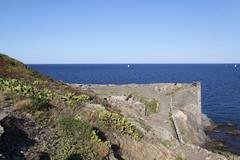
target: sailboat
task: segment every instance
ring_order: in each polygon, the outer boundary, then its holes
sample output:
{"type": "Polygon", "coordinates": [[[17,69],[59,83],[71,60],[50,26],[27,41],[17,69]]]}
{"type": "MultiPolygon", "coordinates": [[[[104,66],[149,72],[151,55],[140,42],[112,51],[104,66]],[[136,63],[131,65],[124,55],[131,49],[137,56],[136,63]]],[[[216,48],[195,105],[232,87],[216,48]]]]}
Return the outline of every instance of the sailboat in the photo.
{"type": "Polygon", "coordinates": [[[129,68],[130,68],[130,65],[126,66],[129,68]]]}
{"type": "Polygon", "coordinates": [[[237,64],[235,64],[234,67],[237,68],[237,64]]]}

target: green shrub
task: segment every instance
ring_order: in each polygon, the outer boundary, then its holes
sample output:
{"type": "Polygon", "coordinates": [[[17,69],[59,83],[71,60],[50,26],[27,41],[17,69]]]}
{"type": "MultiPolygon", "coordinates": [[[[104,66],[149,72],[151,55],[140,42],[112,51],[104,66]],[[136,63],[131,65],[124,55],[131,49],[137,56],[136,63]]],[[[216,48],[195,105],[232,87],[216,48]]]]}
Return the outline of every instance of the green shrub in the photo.
{"type": "Polygon", "coordinates": [[[58,148],[55,154],[54,155],[53,159],[72,159],[77,158],[77,159],[81,157],[84,159],[101,159],[105,157],[109,154],[110,150],[110,142],[101,140],[97,134],[99,132],[95,129],[88,123],[84,121],[79,119],[75,119],[74,117],[65,117],[60,119],[59,123],[63,134],[60,137],[58,148]],[[77,155],[78,156],[73,156],[73,155],[77,155]]]}
{"type": "MultiPolygon", "coordinates": [[[[11,92],[19,94],[22,96],[29,97],[34,97],[35,99],[39,99],[44,101],[46,100],[50,101],[54,99],[57,99],[65,101],[71,106],[77,105],[78,103],[82,103],[91,99],[90,98],[88,95],[76,95],[73,93],[68,92],[64,94],[61,94],[54,91],[50,90],[46,88],[42,89],[37,89],[39,88],[29,85],[27,85],[16,79],[13,79],[5,80],[1,78],[0,79],[0,90],[2,90],[6,92],[11,92]]],[[[43,82],[36,81],[33,83],[38,84],[43,82]]]]}
{"type": "Polygon", "coordinates": [[[92,130],[93,130],[92,126],[88,123],[84,121],[70,117],[65,117],[60,119],[60,125],[63,130],[66,134],[66,135],[70,136],[81,137],[80,139],[85,140],[89,140],[91,136],[92,130]]]}
{"type": "Polygon", "coordinates": [[[42,111],[50,109],[52,107],[48,100],[46,99],[32,98],[32,107],[30,109],[34,111],[42,111]]]}
{"type": "Polygon", "coordinates": [[[166,148],[170,148],[172,146],[170,141],[168,140],[162,140],[161,138],[160,143],[163,144],[166,148]]]}
{"type": "Polygon", "coordinates": [[[160,104],[157,100],[153,99],[142,98],[141,97],[140,102],[144,103],[146,108],[149,114],[150,112],[150,114],[157,113],[159,110],[160,104]]]}
{"type": "Polygon", "coordinates": [[[47,84],[49,82],[46,80],[34,80],[33,83],[33,85],[38,85],[47,84]]]}
{"type": "Polygon", "coordinates": [[[186,158],[180,155],[179,154],[176,158],[176,160],[188,160],[186,158]]]}
{"type": "Polygon", "coordinates": [[[176,158],[176,160],[187,160],[183,154],[178,154],[176,158]]]}
{"type": "Polygon", "coordinates": [[[100,125],[101,126],[114,128],[121,132],[121,133],[129,135],[131,137],[136,140],[140,140],[143,136],[141,132],[130,122],[129,122],[127,118],[117,113],[113,113],[105,110],[97,110],[94,112],[94,116],[96,116],[97,121],[100,125]]]}

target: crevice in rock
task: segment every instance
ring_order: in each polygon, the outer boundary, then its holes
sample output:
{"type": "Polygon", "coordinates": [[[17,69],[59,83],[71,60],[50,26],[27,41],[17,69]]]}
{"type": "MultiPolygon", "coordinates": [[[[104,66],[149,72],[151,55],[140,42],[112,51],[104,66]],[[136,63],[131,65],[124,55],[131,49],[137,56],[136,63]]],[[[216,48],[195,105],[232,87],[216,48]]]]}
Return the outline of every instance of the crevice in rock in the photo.
{"type": "Polygon", "coordinates": [[[112,143],[111,148],[113,151],[114,157],[118,160],[124,160],[121,156],[120,148],[119,145],[115,144],[113,144],[112,143]]]}

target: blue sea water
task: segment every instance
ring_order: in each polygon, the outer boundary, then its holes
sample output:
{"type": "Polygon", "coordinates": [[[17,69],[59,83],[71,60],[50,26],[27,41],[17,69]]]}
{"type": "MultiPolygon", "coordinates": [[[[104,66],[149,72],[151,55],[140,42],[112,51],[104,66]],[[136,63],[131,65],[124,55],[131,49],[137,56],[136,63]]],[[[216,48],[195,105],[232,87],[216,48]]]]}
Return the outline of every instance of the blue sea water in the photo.
{"type": "MultiPolygon", "coordinates": [[[[29,65],[33,68],[58,80],[70,83],[93,84],[121,84],[134,83],[141,84],[152,83],[177,82],[192,83],[190,82],[200,81],[202,85],[202,109],[205,114],[216,122],[220,123],[231,122],[240,126],[240,64],[237,68],[232,64],[131,64],[129,68],[127,64],[76,64],[66,65],[60,64],[58,65],[29,65]]],[[[226,135],[222,135],[222,138],[229,142],[229,145],[233,146],[234,150],[240,150],[240,137],[230,137],[226,135]]]]}

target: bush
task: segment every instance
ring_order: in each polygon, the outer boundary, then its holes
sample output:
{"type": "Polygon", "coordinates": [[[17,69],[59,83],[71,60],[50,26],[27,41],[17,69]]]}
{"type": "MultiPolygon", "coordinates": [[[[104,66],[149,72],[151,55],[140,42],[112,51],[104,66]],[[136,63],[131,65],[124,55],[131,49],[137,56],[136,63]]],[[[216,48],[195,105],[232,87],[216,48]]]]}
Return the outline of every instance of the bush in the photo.
{"type": "Polygon", "coordinates": [[[48,100],[46,99],[32,98],[32,105],[31,109],[34,111],[42,111],[50,109],[52,107],[48,100]]]}
{"type": "Polygon", "coordinates": [[[160,106],[160,105],[159,101],[155,99],[151,99],[144,97],[143,97],[139,95],[135,95],[139,100],[139,101],[145,105],[146,112],[147,114],[151,114],[159,112],[160,106]]]}
{"type": "Polygon", "coordinates": [[[65,117],[60,119],[60,125],[63,130],[66,134],[68,136],[73,136],[78,138],[82,140],[86,140],[86,141],[90,139],[91,138],[91,134],[93,129],[91,125],[88,123],[84,121],[77,119],[75,119],[71,117],[65,117]]]}
{"type": "Polygon", "coordinates": [[[67,104],[71,106],[77,105],[78,103],[82,103],[91,99],[90,98],[88,95],[81,94],[83,95],[76,95],[73,93],[69,92],[62,94],[59,93],[48,89],[49,88],[40,89],[35,86],[36,85],[44,82],[39,81],[34,81],[33,83],[34,85],[29,85],[25,84],[20,81],[16,79],[13,79],[5,80],[1,78],[0,79],[0,90],[2,90],[6,92],[16,93],[22,96],[27,97],[32,97],[36,99],[40,99],[44,104],[47,100],[49,102],[54,99],[63,100],[61,101],[66,101],[67,104]]]}
{"type": "Polygon", "coordinates": [[[30,99],[26,99],[16,102],[14,106],[16,107],[14,108],[18,110],[22,109],[26,111],[27,112],[33,113],[37,111],[45,111],[49,110],[52,106],[51,105],[48,101],[49,100],[44,99],[34,98],[28,98],[30,99]]]}
{"type": "Polygon", "coordinates": [[[141,132],[130,122],[129,122],[127,118],[117,113],[113,113],[105,110],[98,110],[93,113],[94,120],[95,119],[97,119],[97,124],[98,122],[100,126],[113,128],[118,130],[119,131],[123,134],[127,134],[128,135],[132,138],[136,140],[140,140],[143,136],[141,132]]]}
{"type": "Polygon", "coordinates": [[[44,99],[34,98],[33,97],[31,98],[25,99],[17,101],[14,105],[15,109],[18,110],[22,110],[22,109],[28,112],[32,112],[32,113],[36,111],[45,111],[51,108],[51,104],[47,101],[49,100],[44,99]]]}
{"type": "Polygon", "coordinates": [[[57,150],[55,154],[54,155],[53,160],[62,159],[81,159],[79,158],[86,159],[102,159],[108,155],[110,151],[110,142],[108,141],[103,142],[99,137],[96,130],[88,123],[79,119],[75,119],[74,117],[65,117],[60,119],[59,123],[63,134],[60,137],[57,150]]]}
{"type": "Polygon", "coordinates": [[[145,104],[147,108],[150,113],[157,113],[159,108],[159,104],[157,100],[149,100],[151,101],[146,101],[145,104]]]}
{"type": "Polygon", "coordinates": [[[154,99],[150,99],[142,98],[140,101],[145,104],[145,106],[147,110],[150,114],[155,113],[157,113],[159,111],[159,107],[160,105],[158,101],[154,99]]]}

